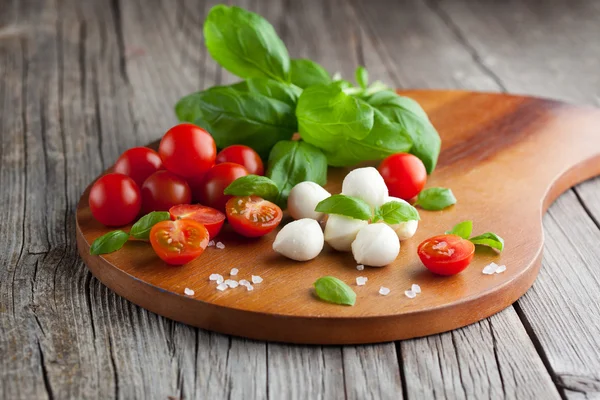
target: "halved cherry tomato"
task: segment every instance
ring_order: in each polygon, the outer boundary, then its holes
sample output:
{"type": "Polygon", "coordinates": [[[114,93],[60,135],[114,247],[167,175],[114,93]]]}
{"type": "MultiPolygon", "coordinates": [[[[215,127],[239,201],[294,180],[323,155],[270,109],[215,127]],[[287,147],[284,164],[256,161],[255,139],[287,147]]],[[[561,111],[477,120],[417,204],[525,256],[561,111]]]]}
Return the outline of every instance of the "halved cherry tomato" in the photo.
{"type": "Polygon", "coordinates": [[[414,155],[406,153],[399,153],[386,157],[380,164],[378,169],[384,180],[389,191],[389,196],[397,197],[408,201],[421,192],[427,180],[427,171],[422,161],[414,155]]]}
{"type": "Polygon", "coordinates": [[[170,208],[169,212],[172,220],[192,220],[200,223],[205,226],[209,233],[209,239],[213,239],[220,231],[224,223],[226,216],[221,212],[215,209],[201,205],[195,204],[193,205],[178,205],[170,208]]]}
{"type": "Polygon", "coordinates": [[[247,196],[243,197],[233,197],[227,201],[226,209],[227,219],[232,228],[238,233],[247,237],[257,237],[265,235],[274,230],[280,224],[282,217],[282,210],[275,204],[256,196],[247,196]]]}
{"type": "Polygon", "coordinates": [[[264,175],[264,168],[263,163],[258,153],[248,146],[242,145],[233,145],[225,148],[218,153],[215,160],[216,164],[227,162],[237,163],[245,167],[249,174],[260,175],[264,175]]]}
{"type": "Polygon", "coordinates": [[[161,158],[157,152],[147,147],[135,147],[127,150],[119,157],[114,166],[114,172],[124,174],[130,177],[135,181],[140,188],[146,179],[155,172],[163,168],[161,158]]]}
{"type": "Polygon", "coordinates": [[[126,225],[132,222],[140,212],[141,204],[141,194],[138,185],[129,177],[125,175],[117,173],[109,173],[99,178],[93,185],[89,194],[89,204],[90,210],[95,219],[107,226],[119,226],[126,225]]]}
{"type": "Polygon", "coordinates": [[[225,206],[227,202],[232,196],[223,194],[224,190],[234,181],[238,178],[248,175],[248,171],[242,166],[236,163],[226,162],[214,166],[205,174],[202,183],[198,186],[194,187],[193,197],[198,199],[201,204],[214,208],[221,211],[225,211],[225,206]]]}
{"type": "Polygon", "coordinates": [[[150,232],[150,241],[153,248],[156,253],[162,260],[171,265],[183,265],[193,260],[202,254],[209,242],[209,235],[207,230],[201,223],[191,220],[178,220],[174,221],[163,221],[158,223],[153,226],[150,232]]]}
{"type": "Polygon", "coordinates": [[[426,240],[418,246],[418,255],[426,268],[435,273],[441,275],[454,275],[464,270],[471,262],[474,255],[475,247],[473,243],[456,235],[448,234],[433,237],[426,240]]]}
{"type": "Polygon", "coordinates": [[[189,204],[191,201],[191,190],[184,179],[166,170],[162,170],[156,172],[146,179],[141,189],[142,195],[142,210],[145,214],[154,211],[168,211],[171,207],[181,204],[189,204]]]}
{"type": "Polygon", "coordinates": [[[186,178],[201,176],[213,166],[215,162],[216,152],[216,146],[213,138],[207,131],[195,125],[187,123],[183,123],[172,127],[163,137],[159,146],[159,154],[166,169],[173,173],[186,178]]]}

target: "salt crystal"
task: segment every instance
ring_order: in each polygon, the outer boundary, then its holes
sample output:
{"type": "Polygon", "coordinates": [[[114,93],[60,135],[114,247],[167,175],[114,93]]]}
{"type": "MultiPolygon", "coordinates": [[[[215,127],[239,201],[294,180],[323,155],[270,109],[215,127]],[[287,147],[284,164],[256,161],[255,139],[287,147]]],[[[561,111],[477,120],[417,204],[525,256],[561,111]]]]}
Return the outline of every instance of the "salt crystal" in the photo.
{"type": "Polygon", "coordinates": [[[360,276],[356,278],[356,283],[358,286],[362,286],[365,285],[369,278],[360,276]]]}
{"type": "Polygon", "coordinates": [[[229,279],[225,280],[224,283],[228,285],[230,288],[234,288],[238,286],[240,284],[237,281],[229,279]]]}
{"type": "Polygon", "coordinates": [[[421,293],[421,289],[419,285],[417,284],[412,284],[411,289],[411,291],[418,294],[419,293],[421,293]]]}
{"type": "Polygon", "coordinates": [[[218,281],[219,279],[223,279],[222,275],[214,273],[210,275],[209,278],[210,281],[218,281]]]}
{"type": "Polygon", "coordinates": [[[225,245],[221,242],[220,241],[216,243],[216,248],[220,249],[224,249],[225,247],[225,245]]]}
{"type": "Polygon", "coordinates": [[[232,268],[230,272],[231,277],[232,276],[236,276],[238,274],[239,270],[236,268],[232,268]]]}
{"type": "Polygon", "coordinates": [[[447,247],[447,243],[443,241],[432,246],[432,249],[437,250],[443,249],[443,248],[447,247]]]}
{"type": "Polygon", "coordinates": [[[212,240],[210,240],[208,244],[209,248],[210,247],[215,245],[215,242],[212,240]]]}
{"type": "Polygon", "coordinates": [[[362,265],[358,265],[357,264],[356,269],[360,271],[364,270],[364,265],[360,264],[362,265]]]}
{"type": "Polygon", "coordinates": [[[189,296],[193,296],[195,294],[194,290],[187,288],[184,289],[184,294],[189,296]]]}
{"type": "Polygon", "coordinates": [[[416,293],[412,290],[409,290],[405,291],[405,293],[406,297],[411,298],[411,299],[416,297],[417,293],[416,293]]]}
{"type": "Polygon", "coordinates": [[[392,291],[388,288],[381,286],[379,290],[379,294],[386,296],[387,295],[392,291]]]}
{"type": "Polygon", "coordinates": [[[501,265],[496,269],[495,273],[498,274],[506,271],[506,269],[507,269],[505,265],[501,265]]]}
{"type": "Polygon", "coordinates": [[[488,275],[494,274],[497,270],[499,266],[495,263],[493,262],[484,267],[482,273],[488,275]]]}
{"type": "Polygon", "coordinates": [[[247,291],[252,291],[254,289],[252,285],[249,283],[246,285],[247,291]]]}
{"type": "Polygon", "coordinates": [[[217,284],[222,284],[224,282],[224,278],[223,277],[219,275],[219,276],[216,281],[217,284]]]}
{"type": "Polygon", "coordinates": [[[262,278],[259,276],[252,275],[251,279],[253,284],[258,284],[262,282],[263,282],[263,278],[262,278]]]}
{"type": "Polygon", "coordinates": [[[239,281],[239,284],[243,286],[247,286],[250,285],[250,282],[244,279],[243,279],[239,281]]]}
{"type": "Polygon", "coordinates": [[[217,286],[217,290],[221,291],[225,291],[228,287],[228,286],[225,282],[221,283],[217,286]]]}

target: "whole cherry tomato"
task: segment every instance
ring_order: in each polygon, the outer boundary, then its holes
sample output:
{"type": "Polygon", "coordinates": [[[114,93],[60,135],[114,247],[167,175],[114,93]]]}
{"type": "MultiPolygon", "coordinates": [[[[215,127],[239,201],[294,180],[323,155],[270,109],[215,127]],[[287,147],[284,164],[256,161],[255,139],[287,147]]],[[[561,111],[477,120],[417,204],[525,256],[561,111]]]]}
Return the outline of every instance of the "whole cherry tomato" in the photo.
{"type": "Polygon", "coordinates": [[[256,196],[247,196],[243,197],[233,197],[227,201],[226,210],[227,219],[232,228],[238,233],[247,237],[257,237],[265,235],[274,230],[280,224],[282,217],[282,210],[275,204],[256,196]]]}
{"type": "Polygon", "coordinates": [[[216,160],[216,164],[227,162],[231,162],[239,164],[245,167],[249,174],[260,175],[264,175],[264,168],[263,163],[258,153],[248,146],[242,145],[232,145],[221,150],[217,155],[216,160]]]}
{"type": "Polygon", "coordinates": [[[172,127],[163,137],[159,146],[159,154],[166,169],[173,173],[186,178],[201,176],[213,166],[215,162],[216,152],[216,145],[211,135],[203,129],[193,124],[185,123],[172,127]]]}
{"type": "Polygon", "coordinates": [[[427,173],[424,165],[422,161],[414,155],[406,153],[399,153],[386,157],[380,164],[378,169],[384,180],[389,191],[389,196],[398,197],[407,201],[419,194],[425,185],[427,178],[427,173]]]}
{"type": "Polygon", "coordinates": [[[90,191],[89,198],[89,206],[92,214],[98,221],[107,226],[120,226],[129,224],[136,218],[140,211],[141,205],[141,194],[138,185],[129,177],[125,175],[117,173],[109,173],[98,179],[93,185],[90,191]]]}
{"type": "Polygon", "coordinates": [[[226,216],[221,212],[215,209],[197,204],[189,205],[183,204],[172,207],[169,211],[172,220],[176,220],[180,219],[185,220],[192,220],[199,222],[205,226],[209,233],[209,239],[213,239],[220,231],[224,223],[226,216]]]}
{"type": "Polygon", "coordinates": [[[162,221],[154,225],[150,232],[150,242],[155,252],[162,260],[171,265],[183,265],[193,260],[202,254],[206,247],[209,241],[209,235],[207,229],[201,224],[192,220],[177,220],[175,221],[162,221]]]}
{"type": "Polygon", "coordinates": [[[224,211],[226,203],[232,196],[222,194],[224,190],[234,181],[238,178],[248,175],[248,171],[241,165],[234,163],[227,162],[216,165],[205,174],[202,184],[194,188],[195,192],[194,197],[198,197],[201,204],[214,208],[220,211],[224,211]]]}
{"type": "Polygon", "coordinates": [[[142,209],[145,214],[154,211],[168,211],[171,207],[181,204],[189,204],[191,201],[191,191],[186,181],[182,178],[168,171],[162,170],[156,172],[146,179],[141,189],[142,195],[142,209]]]}
{"type": "Polygon", "coordinates": [[[145,180],[156,171],[163,169],[161,158],[157,152],[147,147],[135,147],[125,151],[116,162],[114,166],[114,172],[123,174],[129,176],[135,181],[140,188],[145,180]]]}
{"type": "Polygon", "coordinates": [[[439,275],[453,275],[462,271],[469,265],[473,258],[475,249],[474,244],[468,240],[456,235],[448,234],[433,237],[426,240],[419,245],[417,251],[419,257],[427,269],[439,275]]]}

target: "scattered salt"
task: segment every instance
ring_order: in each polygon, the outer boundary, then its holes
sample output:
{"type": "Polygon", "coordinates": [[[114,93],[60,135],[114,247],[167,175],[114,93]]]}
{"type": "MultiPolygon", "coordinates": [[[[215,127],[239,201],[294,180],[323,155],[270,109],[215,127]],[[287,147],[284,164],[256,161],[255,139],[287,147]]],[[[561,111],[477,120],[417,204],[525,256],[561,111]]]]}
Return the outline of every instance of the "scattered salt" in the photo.
{"type": "Polygon", "coordinates": [[[239,270],[236,268],[232,268],[230,272],[231,277],[232,276],[236,276],[238,274],[239,270]]]}
{"type": "Polygon", "coordinates": [[[208,244],[209,248],[210,247],[215,245],[215,242],[212,240],[210,240],[208,244]]]}
{"type": "Polygon", "coordinates": [[[364,265],[360,264],[362,265],[358,265],[357,264],[356,269],[360,271],[364,270],[364,265]]]}
{"type": "Polygon", "coordinates": [[[243,279],[239,281],[239,284],[243,286],[247,286],[250,285],[250,282],[244,279],[243,279]]]}
{"type": "Polygon", "coordinates": [[[411,298],[411,299],[416,297],[417,293],[415,291],[411,290],[409,290],[405,291],[405,293],[406,297],[411,298]]]}
{"type": "Polygon", "coordinates": [[[210,281],[218,281],[219,279],[223,279],[222,275],[214,273],[210,275],[209,278],[210,281]]]}
{"type": "Polygon", "coordinates": [[[189,296],[193,296],[195,294],[194,290],[187,288],[184,289],[184,294],[189,296]]]}
{"type": "Polygon", "coordinates": [[[220,249],[224,249],[225,247],[225,245],[221,242],[220,241],[216,243],[216,248],[220,249]]]}
{"type": "Polygon", "coordinates": [[[358,286],[362,286],[365,285],[369,278],[360,276],[356,278],[356,283],[358,286]]]}
{"type": "Polygon", "coordinates": [[[392,291],[388,288],[381,286],[379,290],[379,294],[386,296],[387,295],[392,291]]]}
{"type": "Polygon", "coordinates": [[[224,278],[223,277],[219,275],[219,276],[216,281],[217,284],[222,284],[224,282],[224,278]]]}
{"type": "Polygon", "coordinates": [[[439,250],[447,247],[447,243],[443,241],[432,246],[432,249],[437,250],[439,250]]]}
{"type": "Polygon", "coordinates": [[[231,288],[234,288],[238,286],[240,284],[237,281],[229,279],[228,279],[223,282],[231,288]]]}
{"type": "Polygon", "coordinates": [[[263,278],[259,276],[252,275],[251,279],[252,283],[257,284],[263,282],[263,278]]]}
{"type": "Polygon", "coordinates": [[[498,274],[506,271],[506,269],[507,269],[505,265],[501,265],[496,269],[495,273],[498,274]]]}
{"type": "Polygon", "coordinates": [[[419,285],[417,284],[412,284],[411,289],[411,291],[417,294],[421,293],[421,289],[419,285]]]}
{"type": "Polygon", "coordinates": [[[254,289],[252,285],[249,283],[246,285],[247,291],[252,291],[254,289]]]}
{"type": "Polygon", "coordinates": [[[221,291],[225,291],[228,287],[228,286],[225,282],[221,283],[217,286],[217,290],[221,291]]]}
{"type": "Polygon", "coordinates": [[[497,270],[499,266],[495,263],[493,262],[484,267],[484,268],[482,272],[483,274],[490,275],[496,273],[497,270]]]}

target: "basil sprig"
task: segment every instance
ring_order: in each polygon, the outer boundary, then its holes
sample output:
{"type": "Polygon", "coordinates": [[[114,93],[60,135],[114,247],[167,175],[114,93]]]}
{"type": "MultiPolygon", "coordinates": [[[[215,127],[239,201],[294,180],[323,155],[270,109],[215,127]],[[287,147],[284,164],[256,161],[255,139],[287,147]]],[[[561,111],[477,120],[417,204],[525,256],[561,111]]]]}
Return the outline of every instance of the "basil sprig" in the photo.
{"type": "Polygon", "coordinates": [[[232,182],[224,191],[224,195],[243,196],[248,196],[255,195],[268,200],[273,200],[279,195],[279,189],[276,183],[268,177],[253,175],[248,175],[239,178],[232,182]]]}
{"type": "Polygon", "coordinates": [[[420,192],[415,203],[417,205],[425,210],[438,211],[446,208],[457,203],[457,201],[451,189],[440,187],[435,187],[426,189],[420,192]]]}
{"type": "Polygon", "coordinates": [[[504,240],[498,235],[492,232],[486,232],[480,235],[469,238],[472,232],[473,227],[473,223],[470,219],[459,223],[450,230],[445,232],[447,234],[452,234],[460,236],[462,238],[470,241],[477,246],[484,246],[489,247],[499,252],[502,252],[504,248],[504,240]]]}
{"type": "Polygon", "coordinates": [[[114,230],[96,239],[92,244],[90,248],[90,255],[97,255],[110,253],[119,250],[127,242],[129,238],[129,234],[121,230],[114,230]]]}
{"type": "Polygon", "coordinates": [[[336,304],[353,306],[356,301],[356,293],[345,283],[339,279],[331,276],[326,276],[318,279],[314,284],[316,295],[322,300],[336,304]]]}

